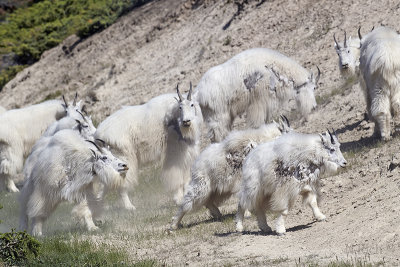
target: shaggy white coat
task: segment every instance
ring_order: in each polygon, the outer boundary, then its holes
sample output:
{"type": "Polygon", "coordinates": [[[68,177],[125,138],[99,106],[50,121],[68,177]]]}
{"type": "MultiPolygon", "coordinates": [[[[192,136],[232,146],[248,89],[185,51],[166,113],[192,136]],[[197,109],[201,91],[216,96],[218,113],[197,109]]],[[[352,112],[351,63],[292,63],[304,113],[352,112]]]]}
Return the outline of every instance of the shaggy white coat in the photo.
{"type": "Polygon", "coordinates": [[[99,138],[109,144],[113,153],[128,163],[130,168],[126,176],[126,182],[119,191],[123,205],[126,209],[135,210],[127,194],[129,188],[136,184],[138,177],[138,168],[147,164],[159,161],[163,162],[162,177],[169,189],[175,192],[174,201],[179,202],[183,196],[184,186],[190,180],[190,167],[199,152],[202,118],[200,107],[197,103],[186,99],[182,102],[178,102],[175,94],[164,94],[154,98],[142,105],[124,107],[112,114],[99,125],[94,138],[99,138]],[[189,127],[182,126],[185,119],[191,122],[189,127]]]}
{"type": "Polygon", "coordinates": [[[39,140],[35,144],[32,148],[31,152],[25,161],[23,171],[25,179],[30,176],[32,169],[36,162],[36,161],[40,160],[39,156],[42,150],[46,148],[50,141],[52,136],[59,131],[66,129],[71,129],[77,131],[81,135],[83,139],[90,140],[94,140],[93,136],[96,130],[94,126],[90,117],[81,117],[80,120],[76,120],[76,119],[67,115],[67,116],[51,124],[39,140]]]}
{"type": "Polygon", "coordinates": [[[106,185],[113,186],[119,185],[124,180],[123,177],[127,167],[125,163],[114,157],[108,150],[97,151],[96,147],[82,138],[77,131],[69,130],[62,130],[55,134],[47,145],[38,156],[41,159],[36,161],[31,173],[21,190],[20,199],[21,208],[20,213],[20,228],[27,231],[29,227],[29,220],[32,220],[32,235],[42,235],[42,226],[44,222],[54,210],[60,202],[65,201],[80,203],[74,210],[81,217],[85,220],[88,230],[94,230],[98,229],[94,224],[92,218],[92,214],[98,200],[93,190],[93,182],[96,180],[106,185]]]}
{"type": "Polygon", "coordinates": [[[397,121],[400,114],[400,38],[396,31],[386,27],[379,27],[366,35],[361,39],[360,66],[360,71],[364,81],[363,87],[365,87],[367,107],[369,116],[375,123],[375,133],[379,132],[382,139],[386,140],[390,139],[391,125],[391,114],[397,121]]]}
{"type": "Polygon", "coordinates": [[[0,115],[6,112],[7,111],[4,107],[0,106],[0,115]]]}
{"type": "Polygon", "coordinates": [[[294,60],[276,51],[265,48],[253,48],[240,53],[224,63],[210,69],[204,74],[196,88],[195,96],[201,107],[205,121],[209,129],[209,136],[213,142],[219,142],[227,136],[236,117],[246,113],[246,120],[250,127],[256,128],[269,121],[283,109],[291,99],[296,99],[297,107],[302,115],[306,118],[311,111],[316,105],[314,90],[316,86],[316,80],[313,74],[301,66],[294,60]]]}
{"type": "Polygon", "coordinates": [[[32,147],[49,125],[53,122],[65,116],[66,112],[61,101],[55,100],[50,100],[40,104],[34,105],[19,109],[9,110],[0,116],[0,124],[7,127],[0,127],[0,183],[4,183],[8,191],[15,192],[19,192],[12,179],[15,175],[22,171],[24,159],[27,157],[32,147]]]}
{"type": "Polygon", "coordinates": [[[241,169],[243,160],[249,152],[259,144],[273,139],[290,129],[288,125],[274,123],[263,125],[257,129],[249,129],[241,131],[235,131],[229,134],[222,142],[209,145],[198,157],[193,164],[191,174],[191,180],[188,186],[183,200],[176,215],[173,219],[170,229],[177,229],[184,215],[188,212],[198,209],[203,206],[207,207],[214,218],[220,218],[221,214],[218,208],[223,202],[238,191],[241,179],[241,169]]]}
{"type": "Polygon", "coordinates": [[[243,176],[242,181],[238,195],[239,199],[236,227],[238,231],[243,231],[243,223],[244,211],[247,209],[257,216],[258,224],[260,229],[265,232],[272,231],[267,223],[265,213],[268,210],[272,212],[278,213],[276,225],[276,231],[279,235],[285,233],[284,219],[295,200],[298,195],[302,195],[304,201],[312,208],[315,218],[323,221],[326,217],[320,211],[317,204],[317,199],[319,184],[319,175],[326,171],[331,172],[335,172],[339,166],[345,167],[346,163],[340,150],[340,144],[335,136],[330,137],[327,132],[323,135],[311,134],[303,134],[292,132],[278,138],[273,141],[259,145],[247,156],[243,165],[243,176]]]}

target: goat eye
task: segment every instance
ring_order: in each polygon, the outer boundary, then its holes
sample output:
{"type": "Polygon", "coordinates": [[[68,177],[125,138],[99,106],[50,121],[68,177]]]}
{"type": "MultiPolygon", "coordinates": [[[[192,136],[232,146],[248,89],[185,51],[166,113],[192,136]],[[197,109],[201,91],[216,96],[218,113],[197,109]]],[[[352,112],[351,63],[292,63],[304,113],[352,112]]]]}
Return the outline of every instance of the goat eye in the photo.
{"type": "Polygon", "coordinates": [[[194,104],[191,104],[191,107],[194,107],[194,104]]]}
{"type": "Polygon", "coordinates": [[[81,125],[85,128],[88,128],[88,125],[81,125]]]}
{"type": "Polygon", "coordinates": [[[179,105],[179,109],[182,109],[181,105],[180,107],[179,105]]]}
{"type": "Polygon", "coordinates": [[[107,160],[107,156],[103,156],[100,158],[104,161],[107,160]]]}

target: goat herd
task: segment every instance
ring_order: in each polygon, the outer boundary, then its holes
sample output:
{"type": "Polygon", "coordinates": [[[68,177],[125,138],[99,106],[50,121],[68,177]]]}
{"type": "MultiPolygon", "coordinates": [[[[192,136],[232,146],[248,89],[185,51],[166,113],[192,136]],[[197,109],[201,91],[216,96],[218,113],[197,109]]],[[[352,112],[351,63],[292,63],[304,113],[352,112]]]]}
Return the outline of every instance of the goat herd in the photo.
{"type": "MultiPolygon", "coordinates": [[[[105,194],[110,190],[117,190],[124,209],[135,210],[128,194],[138,180],[138,169],[143,165],[162,160],[162,178],[168,190],[173,192],[178,211],[171,224],[171,230],[177,229],[185,213],[205,206],[216,219],[222,215],[217,207],[234,194],[238,197],[237,231],[243,231],[243,219],[246,209],[254,214],[262,231],[271,232],[264,213],[268,210],[278,214],[275,230],[278,235],[285,233],[284,219],[298,194],[311,207],[316,220],[325,220],[325,216],[318,208],[319,177],[323,173],[334,173],[340,167],[346,167],[346,162],[340,150],[340,144],[334,130],[319,134],[304,134],[293,131],[285,115],[280,115],[279,121],[267,124],[294,98],[298,110],[305,119],[316,106],[314,91],[320,76],[320,71],[315,75],[302,67],[295,61],[271,49],[257,48],[241,52],[226,62],[207,70],[192,93],[192,84],[187,94],[182,95],[177,85],[176,94],[165,94],[155,97],[143,105],[123,107],[108,117],[95,128],[90,117],[75,96],[72,102],[52,100],[24,108],[1,112],[0,121],[0,181],[9,192],[19,192],[12,179],[22,171],[25,179],[20,195],[20,228],[30,230],[33,235],[42,235],[42,225],[61,201],[68,201],[76,203],[73,212],[85,221],[88,230],[98,229],[93,220],[102,204],[105,194]],[[231,131],[234,119],[245,113],[248,130],[231,131]],[[208,129],[208,136],[212,143],[199,153],[203,121],[208,129]]],[[[362,38],[359,28],[359,39],[344,38],[344,43],[338,43],[334,34],[335,47],[339,57],[339,67],[343,75],[357,75],[365,94],[369,118],[375,122],[376,133],[386,140],[390,138],[391,111],[396,115],[400,113],[400,36],[388,27],[378,27],[362,38]]]]}

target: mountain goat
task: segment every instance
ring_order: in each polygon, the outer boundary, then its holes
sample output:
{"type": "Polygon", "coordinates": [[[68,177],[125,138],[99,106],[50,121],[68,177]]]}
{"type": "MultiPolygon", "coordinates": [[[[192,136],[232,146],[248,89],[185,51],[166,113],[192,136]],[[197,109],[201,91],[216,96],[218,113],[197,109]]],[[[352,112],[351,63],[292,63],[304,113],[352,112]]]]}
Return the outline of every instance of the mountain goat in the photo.
{"type": "Polygon", "coordinates": [[[119,192],[123,204],[126,209],[135,210],[127,194],[129,185],[135,184],[137,180],[139,167],[155,161],[163,160],[162,177],[171,190],[175,192],[174,198],[177,203],[183,196],[184,187],[190,178],[190,167],[199,151],[202,122],[202,116],[200,108],[197,102],[193,101],[191,96],[192,90],[191,85],[186,100],[176,87],[179,100],[175,94],[165,94],[155,97],[145,104],[136,106],[124,107],[111,115],[100,124],[95,134],[95,138],[100,138],[110,145],[112,152],[129,164],[130,168],[126,176],[126,182],[119,192]]]}
{"type": "Polygon", "coordinates": [[[356,38],[349,37],[347,40],[346,31],[344,33],[344,39],[343,43],[339,43],[336,39],[335,34],[333,36],[335,44],[334,46],[339,58],[338,63],[341,75],[346,78],[353,76],[359,77],[359,70],[360,48],[360,39],[356,38]]]}
{"type": "Polygon", "coordinates": [[[21,191],[20,200],[21,207],[20,224],[20,229],[28,229],[30,219],[32,222],[32,234],[38,236],[42,235],[42,226],[44,222],[50,215],[60,202],[67,201],[78,203],[81,210],[76,211],[84,219],[88,230],[94,230],[99,229],[93,224],[92,213],[97,201],[93,186],[94,180],[109,186],[118,186],[123,180],[128,168],[126,164],[112,155],[110,151],[104,148],[99,148],[94,142],[90,143],[86,141],[75,131],[66,129],[56,133],[46,147],[39,155],[40,160],[36,161],[31,173],[24,185],[21,191]]]}
{"type": "Polygon", "coordinates": [[[226,62],[210,69],[204,74],[196,88],[194,95],[201,107],[205,121],[209,129],[209,136],[212,142],[219,142],[230,132],[234,118],[246,113],[248,126],[255,128],[270,120],[275,114],[282,112],[282,107],[288,104],[289,100],[296,99],[297,107],[302,115],[307,119],[308,115],[316,105],[314,91],[320,76],[319,68],[317,77],[316,77],[292,59],[276,51],[265,48],[255,48],[241,52],[226,62]]]}
{"type": "Polygon", "coordinates": [[[319,190],[319,175],[325,172],[336,172],[339,167],[345,167],[347,163],[340,150],[340,144],[335,134],[330,133],[320,134],[304,134],[292,132],[278,138],[273,141],[259,145],[248,155],[243,164],[243,176],[238,195],[239,199],[236,226],[237,231],[242,232],[244,212],[247,208],[256,215],[259,227],[262,231],[267,232],[272,230],[267,224],[265,213],[267,210],[278,213],[276,224],[276,232],[280,235],[285,233],[284,219],[287,215],[297,196],[302,195],[304,200],[312,209],[317,220],[323,220],[327,217],[320,212],[317,203],[317,197],[319,190]]]}
{"type": "Polygon", "coordinates": [[[379,132],[382,139],[386,140],[390,139],[391,123],[391,113],[397,120],[400,114],[400,38],[397,32],[387,27],[379,27],[366,35],[361,39],[360,58],[360,71],[364,82],[366,97],[368,115],[375,123],[375,133],[379,132]]]}
{"type": "Polygon", "coordinates": [[[25,179],[30,176],[32,169],[36,162],[36,161],[40,160],[39,156],[42,150],[44,150],[50,141],[52,136],[57,132],[64,129],[71,129],[76,131],[85,139],[94,140],[93,136],[96,130],[96,129],[93,125],[91,118],[84,115],[78,111],[82,117],[80,120],[75,119],[67,115],[67,116],[55,122],[51,125],[48,128],[41,138],[38,140],[32,148],[31,152],[25,161],[23,171],[25,179]]]}
{"type": "Polygon", "coordinates": [[[204,150],[201,153],[195,161],[192,167],[192,179],[188,186],[182,203],[180,204],[178,213],[173,219],[171,226],[173,230],[178,228],[180,222],[185,214],[190,211],[199,209],[203,205],[207,207],[214,218],[219,218],[222,216],[218,208],[224,201],[237,192],[240,184],[242,163],[247,154],[258,144],[269,141],[291,130],[289,123],[286,117],[282,117],[280,124],[274,122],[266,125],[262,125],[259,129],[249,129],[241,131],[235,131],[231,133],[220,143],[214,143],[210,145],[204,150]]]}
{"type": "Polygon", "coordinates": [[[50,100],[40,104],[34,105],[19,109],[9,110],[0,116],[0,124],[7,127],[0,127],[0,183],[4,183],[7,190],[14,192],[19,192],[12,179],[12,177],[22,171],[24,159],[29,153],[32,147],[49,125],[56,120],[58,120],[66,115],[66,109],[60,100],[50,100]]]}

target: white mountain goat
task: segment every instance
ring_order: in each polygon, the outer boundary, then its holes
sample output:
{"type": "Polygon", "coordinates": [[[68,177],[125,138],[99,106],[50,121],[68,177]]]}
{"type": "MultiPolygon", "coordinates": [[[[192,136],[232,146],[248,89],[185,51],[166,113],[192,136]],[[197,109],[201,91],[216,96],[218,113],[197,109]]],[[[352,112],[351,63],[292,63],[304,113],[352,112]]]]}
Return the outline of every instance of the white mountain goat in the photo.
{"type": "Polygon", "coordinates": [[[266,125],[262,125],[259,129],[249,129],[241,131],[235,131],[229,134],[222,142],[209,145],[198,157],[195,161],[192,167],[192,179],[188,186],[182,203],[181,203],[177,214],[173,219],[171,226],[172,230],[177,229],[184,215],[188,212],[199,209],[203,206],[207,207],[214,218],[218,219],[222,216],[218,208],[223,202],[238,191],[242,174],[242,164],[247,154],[259,144],[269,141],[291,130],[289,123],[286,117],[282,117],[279,124],[274,122],[266,125]]]}
{"type": "Polygon", "coordinates": [[[338,42],[334,34],[333,36],[335,44],[334,46],[339,58],[338,63],[341,75],[345,78],[351,77],[352,76],[359,77],[359,70],[360,48],[360,39],[356,38],[349,37],[347,40],[346,31],[344,31],[344,41],[341,43],[338,42]]]}
{"type": "Polygon", "coordinates": [[[314,91],[320,75],[319,69],[316,77],[292,59],[276,51],[265,48],[255,48],[241,52],[226,62],[210,69],[204,74],[196,88],[194,97],[200,104],[205,121],[209,129],[209,136],[212,142],[220,142],[230,131],[235,117],[242,115],[246,112],[248,126],[256,128],[269,121],[276,114],[282,113],[282,107],[287,106],[290,99],[295,99],[299,110],[303,117],[307,118],[312,109],[316,107],[314,91]]]}
{"type": "Polygon", "coordinates": [[[79,216],[83,218],[89,231],[99,229],[93,224],[92,214],[97,205],[98,200],[96,194],[93,189],[93,183],[96,181],[108,186],[119,186],[123,181],[128,168],[126,164],[112,155],[110,151],[104,148],[99,148],[94,142],[90,143],[84,140],[76,131],[70,130],[63,130],[58,132],[53,136],[45,149],[40,152],[39,158],[32,170],[32,172],[25,183],[21,191],[20,200],[21,207],[20,222],[20,228],[26,231],[29,227],[29,219],[32,223],[32,234],[36,236],[42,235],[42,226],[44,222],[54,210],[60,202],[65,201],[79,203],[75,209],[79,216]]]}
{"type": "Polygon", "coordinates": [[[92,135],[96,130],[92,122],[91,116],[86,115],[85,106],[81,107],[80,105],[81,101],[77,102],[77,92],[72,104],[68,104],[63,95],[63,99],[66,110],[66,115],[65,119],[56,121],[49,126],[43,134],[43,136],[52,136],[58,131],[64,129],[71,129],[77,126],[77,122],[78,120],[81,127],[82,127],[82,131],[88,133],[86,134],[92,135]]]}
{"type": "Polygon", "coordinates": [[[248,155],[243,164],[243,177],[238,195],[239,199],[236,227],[237,231],[242,231],[244,212],[247,209],[257,216],[259,228],[266,233],[272,230],[267,223],[265,214],[267,210],[278,213],[275,231],[280,235],[285,233],[284,219],[287,215],[297,196],[302,195],[303,199],[312,209],[317,220],[323,220],[327,217],[320,212],[317,203],[317,197],[319,190],[319,175],[325,172],[335,173],[339,167],[345,167],[347,163],[340,150],[340,144],[335,134],[330,133],[320,134],[303,134],[292,132],[280,137],[273,141],[259,145],[248,155]]]}
{"type": "Polygon", "coordinates": [[[77,98],[77,94],[76,92],[74,100],[72,104],[68,104],[63,95],[64,105],[67,113],[66,117],[52,123],[46,130],[40,138],[35,144],[32,148],[31,152],[25,161],[23,171],[25,179],[30,176],[31,171],[37,160],[39,160],[38,156],[42,150],[45,148],[50,141],[52,136],[57,132],[64,129],[70,129],[77,130],[84,139],[94,140],[93,136],[96,130],[92,122],[91,117],[83,114],[85,112],[84,105],[81,109],[80,105],[80,101],[76,102],[77,98]]]}
{"type": "Polygon", "coordinates": [[[379,27],[366,35],[361,39],[360,58],[360,70],[364,83],[366,95],[367,109],[369,116],[375,123],[375,133],[379,132],[382,139],[386,140],[390,139],[391,125],[391,113],[397,121],[400,114],[400,38],[397,32],[387,27],[379,27]]]}
{"type": "Polygon", "coordinates": [[[128,196],[128,187],[137,182],[139,167],[152,162],[163,160],[162,178],[170,189],[175,192],[174,199],[178,203],[183,196],[184,187],[190,179],[190,168],[199,151],[202,123],[202,117],[200,108],[197,102],[193,101],[191,97],[191,86],[186,99],[182,97],[177,86],[178,100],[175,94],[166,94],[155,97],[145,104],[136,106],[124,107],[111,115],[98,126],[95,137],[103,140],[110,145],[112,152],[118,157],[126,161],[130,167],[126,177],[126,182],[119,191],[123,205],[126,209],[135,210],[128,196]]]}
{"type": "Polygon", "coordinates": [[[9,110],[0,116],[0,125],[5,126],[0,128],[0,183],[4,183],[7,190],[14,192],[19,192],[12,179],[16,175],[22,171],[24,159],[30,152],[32,147],[49,125],[56,120],[60,119],[66,115],[66,109],[60,100],[51,100],[39,104],[26,107],[25,108],[9,110]]]}
{"type": "Polygon", "coordinates": [[[51,125],[48,128],[41,138],[38,140],[32,148],[31,152],[25,161],[23,171],[25,179],[30,176],[31,172],[36,161],[40,160],[39,156],[42,150],[46,148],[52,137],[55,133],[61,130],[67,129],[71,129],[76,131],[85,139],[94,140],[93,136],[96,130],[96,129],[93,125],[91,118],[84,115],[78,111],[81,116],[80,120],[75,119],[67,115],[67,116],[55,122],[51,125]],[[53,133],[50,135],[45,135],[48,134],[53,133]]]}

